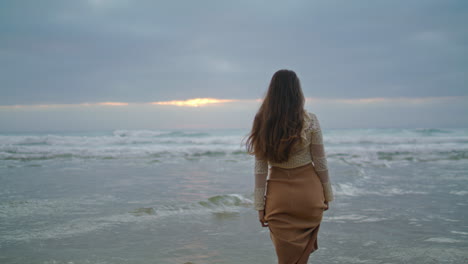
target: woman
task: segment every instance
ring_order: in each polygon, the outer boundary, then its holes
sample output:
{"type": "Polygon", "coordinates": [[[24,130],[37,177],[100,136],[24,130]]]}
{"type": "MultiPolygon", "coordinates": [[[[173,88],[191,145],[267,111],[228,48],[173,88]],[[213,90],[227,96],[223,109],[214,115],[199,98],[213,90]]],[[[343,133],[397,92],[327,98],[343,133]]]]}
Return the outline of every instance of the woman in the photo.
{"type": "Polygon", "coordinates": [[[255,206],[262,226],[269,227],[271,239],[275,247],[279,264],[300,264],[307,263],[310,254],[318,249],[317,237],[324,210],[328,210],[328,203],[334,199],[328,173],[327,165],[320,126],[316,116],[304,110],[304,98],[299,79],[293,71],[287,70],[280,70],[273,75],[265,98],[254,119],[253,126],[246,143],[248,152],[255,155],[255,206]]]}

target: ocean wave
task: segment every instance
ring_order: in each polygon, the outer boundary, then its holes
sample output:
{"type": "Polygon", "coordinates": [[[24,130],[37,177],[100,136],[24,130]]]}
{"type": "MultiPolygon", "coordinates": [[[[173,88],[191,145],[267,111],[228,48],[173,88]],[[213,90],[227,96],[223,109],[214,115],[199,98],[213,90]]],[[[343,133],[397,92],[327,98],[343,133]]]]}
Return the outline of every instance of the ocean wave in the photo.
{"type": "MultiPolygon", "coordinates": [[[[224,212],[230,213],[237,212],[242,208],[251,208],[253,204],[252,198],[239,194],[226,194],[224,195],[219,195],[213,196],[201,201],[194,203],[182,205],[169,205],[160,207],[140,208],[135,209],[139,212],[143,210],[146,214],[144,215],[154,215],[158,217],[183,216],[186,215],[204,215],[212,213],[216,214],[224,212]]],[[[134,214],[135,210],[130,213],[134,214]]]]}
{"type": "Polygon", "coordinates": [[[409,136],[393,136],[363,135],[345,135],[339,136],[337,135],[333,137],[328,136],[324,138],[325,144],[336,145],[356,145],[369,146],[376,145],[380,146],[399,145],[403,146],[407,145],[412,146],[416,145],[437,144],[451,143],[454,144],[468,144],[468,136],[449,136],[431,137],[409,136]]]}
{"type": "Polygon", "coordinates": [[[351,214],[349,215],[331,216],[325,215],[323,219],[327,222],[346,223],[346,222],[361,223],[365,223],[378,222],[388,220],[388,218],[369,216],[368,216],[360,214],[360,215],[355,214],[351,214]]]}
{"type": "MultiPolygon", "coordinates": [[[[127,147],[129,146],[92,148],[84,147],[58,147],[46,148],[34,146],[0,146],[0,159],[6,162],[11,161],[19,161],[26,162],[30,161],[82,159],[95,160],[132,159],[145,159],[150,160],[157,158],[160,162],[171,161],[175,159],[193,159],[230,157],[236,160],[243,160],[250,155],[241,147],[232,145],[219,146],[217,145],[199,145],[195,146],[163,146],[127,147]]],[[[326,150],[330,162],[335,162],[337,161],[360,167],[367,166],[389,167],[396,163],[406,162],[456,161],[468,160],[468,150],[457,150],[447,151],[427,150],[397,151],[351,150],[346,153],[341,150],[330,148],[326,150]]]]}
{"type": "MultiPolygon", "coordinates": [[[[196,131],[128,130],[116,130],[111,133],[12,135],[0,135],[0,160],[7,161],[36,161],[56,159],[149,159],[158,158],[159,162],[171,161],[175,158],[187,159],[197,159],[207,157],[221,157],[233,155],[235,159],[243,159],[246,154],[245,148],[241,144],[244,133],[236,130],[204,132],[196,131]]],[[[391,166],[393,162],[421,162],[441,160],[468,160],[468,132],[464,130],[458,131],[429,129],[430,133],[437,134],[437,136],[416,136],[422,130],[395,130],[359,130],[331,131],[324,134],[327,153],[331,160],[336,160],[360,166],[391,166]]]]}
{"type": "Polygon", "coordinates": [[[186,158],[214,157],[233,154],[238,155],[243,152],[240,145],[241,137],[234,135],[219,135],[196,132],[174,131],[154,131],[140,130],[136,131],[122,130],[115,130],[112,135],[18,135],[0,135],[0,160],[27,161],[35,161],[55,159],[111,159],[146,158],[150,159],[156,157],[170,159],[176,157],[186,158]]]}
{"type": "Polygon", "coordinates": [[[445,243],[458,243],[463,242],[462,240],[452,239],[454,238],[438,237],[433,237],[431,238],[426,239],[423,241],[428,242],[445,243]]]}
{"type": "Polygon", "coordinates": [[[378,159],[383,160],[403,160],[414,161],[412,160],[422,161],[445,160],[459,160],[468,159],[468,151],[462,150],[440,151],[429,151],[426,150],[422,151],[381,151],[377,152],[378,159]]]}
{"type": "Polygon", "coordinates": [[[122,137],[146,137],[144,138],[151,137],[207,137],[211,135],[208,133],[203,132],[187,131],[163,131],[143,130],[116,130],[111,133],[115,136],[122,137]]]}
{"type": "Polygon", "coordinates": [[[337,196],[365,196],[369,195],[382,196],[391,196],[411,194],[428,194],[425,192],[409,190],[405,190],[395,187],[386,187],[377,189],[367,188],[361,188],[354,185],[350,183],[338,183],[334,189],[337,196]]]}
{"type": "Polygon", "coordinates": [[[451,231],[451,233],[456,234],[463,235],[464,236],[468,236],[468,232],[456,231],[451,231]]]}
{"type": "MultiPolygon", "coordinates": [[[[115,203],[117,198],[110,196],[101,196],[97,196],[78,198],[80,199],[42,199],[16,200],[4,201],[0,203],[0,217],[11,219],[24,217],[29,218],[37,216],[50,216],[54,214],[61,214],[65,212],[68,214],[76,214],[72,212],[82,212],[84,207],[88,213],[98,213],[97,207],[93,212],[88,209],[100,205],[104,205],[108,203],[115,203]]],[[[194,213],[201,214],[226,210],[237,210],[243,207],[251,207],[253,204],[251,197],[239,194],[226,194],[213,196],[198,202],[186,204],[167,205],[156,207],[139,207],[127,213],[137,216],[150,215],[154,215],[160,217],[164,216],[183,215],[194,213]]]]}
{"type": "Polygon", "coordinates": [[[427,146],[425,147],[420,147],[400,149],[396,147],[390,147],[386,149],[382,148],[376,149],[371,148],[365,149],[359,148],[351,149],[347,152],[342,148],[327,148],[327,156],[330,161],[337,161],[354,166],[363,167],[371,166],[372,167],[391,167],[399,164],[418,163],[442,161],[460,161],[468,159],[468,150],[465,146],[449,147],[445,147],[441,146],[432,148],[427,146]]]}
{"type": "MultiPolygon", "coordinates": [[[[30,162],[38,162],[50,160],[72,160],[76,159],[87,160],[133,160],[150,161],[156,159],[161,163],[182,161],[187,159],[194,160],[200,160],[208,158],[223,159],[227,158],[237,161],[243,161],[251,156],[244,149],[238,146],[199,145],[197,146],[160,146],[130,147],[126,146],[118,147],[103,147],[99,148],[73,147],[42,148],[29,146],[0,146],[0,160],[8,164],[9,161],[30,162]]],[[[400,164],[441,161],[452,161],[456,162],[468,159],[468,150],[439,151],[433,150],[391,151],[373,151],[351,150],[347,153],[330,148],[326,152],[330,163],[341,162],[354,166],[361,167],[390,167],[400,164]]]]}
{"type": "MultiPolygon", "coordinates": [[[[107,195],[94,195],[92,196],[79,198],[53,199],[36,199],[14,200],[5,200],[0,202],[0,217],[7,219],[30,218],[38,216],[48,216],[56,214],[62,214],[63,212],[67,212],[67,214],[79,214],[76,212],[82,211],[81,209],[85,207],[88,213],[94,213],[99,212],[94,210],[90,212],[90,208],[93,208],[98,205],[102,205],[110,202],[114,202],[117,200],[115,197],[107,195]]],[[[5,221],[9,223],[13,221],[5,221]]]]}
{"type": "Polygon", "coordinates": [[[205,147],[193,148],[180,148],[176,149],[162,148],[133,149],[129,148],[112,148],[90,149],[84,148],[76,149],[59,149],[39,150],[23,149],[19,148],[13,149],[0,149],[0,160],[9,161],[23,161],[21,162],[51,160],[58,159],[62,160],[77,159],[104,160],[119,159],[146,159],[150,160],[154,158],[158,158],[163,160],[173,160],[174,158],[193,159],[230,156],[235,157],[241,155],[247,155],[246,152],[238,148],[225,149],[205,147]]]}
{"type": "Polygon", "coordinates": [[[450,191],[450,194],[458,195],[461,196],[468,195],[468,191],[464,190],[460,191],[450,191]]]}
{"type": "MultiPolygon", "coordinates": [[[[35,218],[46,215],[50,217],[57,215],[57,218],[65,213],[68,215],[75,215],[74,219],[52,224],[47,221],[45,226],[35,225],[32,230],[14,229],[2,230],[1,235],[1,242],[6,243],[18,241],[28,241],[38,239],[60,239],[97,231],[128,223],[153,223],[156,221],[172,217],[203,216],[211,215],[217,218],[221,217],[223,218],[235,215],[243,208],[250,208],[253,204],[252,200],[248,197],[238,194],[227,194],[223,195],[217,195],[195,203],[188,204],[166,205],[154,207],[138,207],[132,210],[104,216],[99,215],[99,210],[89,211],[89,198],[78,199],[77,203],[72,200],[42,200],[20,201],[12,201],[0,203],[0,219],[10,223],[18,222],[20,218],[35,218]]],[[[104,202],[116,202],[110,197],[102,197],[95,203],[104,202]]]]}
{"type": "Polygon", "coordinates": [[[439,134],[446,134],[453,133],[453,131],[441,129],[431,128],[421,128],[417,129],[414,129],[414,132],[429,136],[439,134]]]}
{"type": "MultiPolygon", "coordinates": [[[[93,148],[107,146],[132,145],[172,145],[176,144],[183,145],[204,145],[208,144],[215,145],[223,145],[227,144],[236,145],[240,145],[241,139],[236,136],[202,136],[202,134],[197,134],[194,136],[185,136],[186,132],[183,136],[167,136],[166,134],[162,134],[163,136],[156,137],[134,136],[122,136],[118,135],[110,136],[65,136],[51,135],[29,136],[0,136],[0,146],[83,146],[87,146],[93,148]]],[[[137,131],[140,133],[144,133],[144,131],[137,131]]]]}
{"type": "Polygon", "coordinates": [[[238,194],[231,194],[227,195],[219,195],[211,197],[204,201],[198,203],[204,207],[211,208],[221,207],[222,208],[233,206],[248,206],[252,205],[252,200],[238,194]]]}

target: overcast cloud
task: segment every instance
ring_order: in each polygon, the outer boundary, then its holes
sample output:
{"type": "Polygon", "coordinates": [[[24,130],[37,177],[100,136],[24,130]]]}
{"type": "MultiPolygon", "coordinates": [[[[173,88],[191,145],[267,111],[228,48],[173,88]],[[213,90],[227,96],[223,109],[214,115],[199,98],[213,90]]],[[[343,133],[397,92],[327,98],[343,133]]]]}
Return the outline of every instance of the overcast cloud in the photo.
{"type": "Polygon", "coordinates": [[[468,127],[468,2],[463,0],[422,0],[290,1],[257,0],[221,1],[79,0],[73,1],[55,0],[0,1],[0,132],[27,131],[187,128],[249,128],[258,106],[256,99],[263,97],[273,72],[282,68],[294,69],[301,79],[305,95],[309,98],[306,108],[319,116],[324,128],[359,127],[468,127]],[[215,105],[195,108],[166,105],[167,101],[208,98],[224,99],[215,105]],[[156,105],[149,102],[163,102],[156,105]]]}
{"type": "Polygon", "coordinates": [[[157,1],[104,0],[82,1],[33,1],[20,0],[0,2],[0,74],[1,90],[0,105],[99,102],[106,101],[143,102],[208,97],[236,99],[261,98],[273,72],[281,68],[291,68],[299,73],[306,96],[337,98],[458,96],[468,95],[467,83],[468,79],[468,5],[466,1],[432,0],[396,1],[157,1]]]}

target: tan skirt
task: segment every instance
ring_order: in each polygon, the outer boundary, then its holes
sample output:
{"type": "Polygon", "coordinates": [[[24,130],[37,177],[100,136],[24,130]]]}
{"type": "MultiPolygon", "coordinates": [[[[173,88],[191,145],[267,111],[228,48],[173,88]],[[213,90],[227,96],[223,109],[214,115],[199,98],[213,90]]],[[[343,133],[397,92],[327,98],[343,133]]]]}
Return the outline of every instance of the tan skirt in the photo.
{"type": "Polygon", "coordinates": [[[289,169],[274,167],[270,168],[270,174],[267,184],[267,189],[265,207],[265,219],[268,223],[271,239],[275,247],[279,264],[306,264],[311,253],[318,249],[317,237],[323,213],[325,207],[323,189],[319,177],[318,177],[312,164],[308,164],[297,168],[289,169]]]}

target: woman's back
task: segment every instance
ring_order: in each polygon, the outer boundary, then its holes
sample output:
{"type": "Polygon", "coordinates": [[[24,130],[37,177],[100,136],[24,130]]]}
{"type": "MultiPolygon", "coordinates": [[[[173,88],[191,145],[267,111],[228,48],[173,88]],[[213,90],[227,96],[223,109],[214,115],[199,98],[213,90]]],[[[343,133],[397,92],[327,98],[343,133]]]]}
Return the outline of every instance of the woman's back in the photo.
{"type": "Polygon", "coordinates": [[[318,248],[317,237],[322,217],[323,211],[328,209],[328,202],[334,200],[329,178],[320,125],[316,115],[304,110],[304,98],[299,80],[294,72],[287,70],[280,70],[273,75],[267,94],[255,117],[252,130],[247,141],[247,148],[249,152],[255,155],[255,208],[258,212],[262,226],[268,226],[270,230],[270,236],[275,247],[279,264],[306,264],[310,254],[318,248]]]}
{"type": "Polygon", "coordinates": [[[255,174],[266,174],[269,166],[273,166],[283,168],[295,168],[312,163],[321,180],[324,190],[324,194],[327,201],[333,201],[333,193],[329,179],[327,162],[323,144],[323,139],[320,124],[315,114],[308,112],[306,112],[304,116],[304,123],[301,135],[301,143],[295,146],[291,152],[291,155],[287,161],[278,163],[269,161],[267,161],[256,158],[255,167],[255,174]]]}

